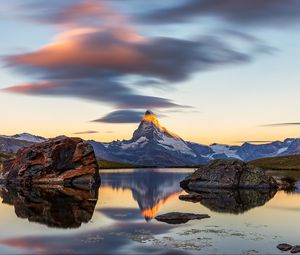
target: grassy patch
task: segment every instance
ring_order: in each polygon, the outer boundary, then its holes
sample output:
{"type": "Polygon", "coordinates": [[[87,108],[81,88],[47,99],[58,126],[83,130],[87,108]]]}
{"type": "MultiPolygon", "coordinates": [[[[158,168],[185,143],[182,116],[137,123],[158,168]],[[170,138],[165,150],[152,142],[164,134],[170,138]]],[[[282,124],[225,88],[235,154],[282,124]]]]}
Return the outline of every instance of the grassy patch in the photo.
{"type": "Polygon", "coordinates": [[[98,162],[100,169],[115,169],[134,168],[138,168],[143,167],[137,165],[126,163],[115,162],[106,160],[99,160],[98,162]]]}
{"type": "Polygon", "coordinates": [[[250,162],[251,164],[265,169],[274,170],[300,170],[300,155],[289,155],[291,156],[274,157],[270,158],[266,158],[255,160],[250,162]]]}

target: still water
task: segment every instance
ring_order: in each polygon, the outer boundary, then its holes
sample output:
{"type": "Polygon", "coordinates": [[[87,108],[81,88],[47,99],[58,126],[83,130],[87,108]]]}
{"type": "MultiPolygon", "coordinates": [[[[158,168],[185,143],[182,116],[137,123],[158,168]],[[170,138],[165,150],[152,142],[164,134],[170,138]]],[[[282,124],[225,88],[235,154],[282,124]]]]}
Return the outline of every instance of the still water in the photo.
{"type": "MultiPolygon", "coordinates": [[[[0,205],[0,254],[48,253],[85,254],[93,253],[114,254],[282,254],[276,247],[278,243],[287,242],[293,244],[300,244],[300,189],[290,193],[280,192],[269,194],[262,194],[258,192],[223,192],[206,194],[202,200],[195,203],[179,200],[178,195],[186,193],[179,188],[179,183],[192,169],[135,169],[133,170],[101,170],[102,183],[99,190],[45,189],[18,190],[13,188],[0,188],[0,194],[3,201],[0,205]],[[179,225],[171,225],[154,220],[156,215],[174,211],[209,214],[212,218],[192,221],[179,225]]],[[[292,175],[300,180],[299,172],[285,172],[284,175],[292,175]]]]}

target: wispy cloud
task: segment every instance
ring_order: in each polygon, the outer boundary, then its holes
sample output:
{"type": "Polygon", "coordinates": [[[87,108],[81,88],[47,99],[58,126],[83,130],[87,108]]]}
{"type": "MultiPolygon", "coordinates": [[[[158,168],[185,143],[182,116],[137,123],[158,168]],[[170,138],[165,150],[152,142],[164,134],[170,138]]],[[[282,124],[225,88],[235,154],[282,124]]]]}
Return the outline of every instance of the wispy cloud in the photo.
{"type": "Polygon", "coordinates": [[[284,0],[286,1],[278,0],[229,0],[188,0],[177,5],[173,5],[160,10],[156,10],[140,17],[140,20],[153,24],[172,23],[177,23],[190,21],[196,18],[207,17],[215,17],[220,19],[223,21],[227,21],[236,25],[250,25],[269,26],[276,27],[293,23],[300,21],[299,11],[300,7],[300,2],[297,0],[284,0]]]}
{"type": "Polygon", "coordinates": [[[237,141],[234,143],[259,143],[257,144],[262,143],[269,143],[274,141],[264,140],[249,140],[247,141],[237,141]]]}
{"type": "Polygon", "coordinates": [[[98,131],[89,130],[87,131],[83,131],[75,132],[72,134],[78,135],[93,134],[100,133],[98,131]]]}
{"type": "Polygon", "coordinates": [[[46,22],[55,26],[62,31],[53,42],[35,51],[6,57],[5,60],[8,66],[33,77],[37,81],[11,86],[1,91],[39,96],[66,97],[73,97],[105,103],[118,109],[173,108],[187,108],[183,105],[180,105],[165,97],[146,95],[137,92],[140,86],[169,87],[186,80],[194,73],[226,65],[250,62],[256,55],[251,51],[239,51],[216,36],[206,36],[195,39],[183,39],[167,37],[148,37],[141,33],[137,32],[127,16],[108,6],[108,1],[85,1],[72,3],[63,1],[64,5],[49,4],[48,11],[44,9],[43,15],[31,13],[31,17],[39,22],[46,22]],[[136,77],[133,83],[131,77],[136,77]]]}
{"type": "Polygon", "coordinates": [[[93,122],[112,123],[136,123],[140,122],[144,114],[144,112],[143,111],[127,110],[117,110],[119,111],[114,111],[98,119],[94,120],[93,121],[93,122]]]}
{"type": "Polygon", "coordinates": [[[262,127],[275,127],[290,126],[300,126],[300,122],[292,122],[288,123],[289,122],[285,123],[275,123],[262,125],[262,127]]]}

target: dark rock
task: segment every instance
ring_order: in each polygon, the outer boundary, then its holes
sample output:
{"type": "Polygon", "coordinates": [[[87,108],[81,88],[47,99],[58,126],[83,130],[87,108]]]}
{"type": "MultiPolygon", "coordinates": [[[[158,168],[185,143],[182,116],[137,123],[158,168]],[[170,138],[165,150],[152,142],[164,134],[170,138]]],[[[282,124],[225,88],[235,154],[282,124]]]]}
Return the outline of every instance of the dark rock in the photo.
{"type": "Polygon", "coordinates": [[[3,199],[3,203],[14,206],[17,217],[27,219],[31,222],[35,222],[46,225],[50,227],[61,228],[76,228],[80,227],[82,223],[86,223],[91,220],[98,198],[98,188],[92,188],[89,190],[82,190],[59,186],[59,187],[50,188],[44,187],[15,187],[7,186],[0,190],[0,194],[3,199]]]}
{"type": "Polygon", "coordinates": [[[295,245],[297,246],[293,246],[290,252],[293,253],[300,253],[300,245],[295,245]]]}
{"type": "Polygon", "coordinates": [[[174,212],[170,212],[172,213],[168,213],[161,215],[155,217],[156,220],[168,223],[169,224],[180,224],[185,223],[191,220],[198,220],[206,218],[210,218],[210,216],[206,214],[198,214],[186,213],[174,212]]]}
{"type": "Polygon", "coordinates": [[[199,203],[213,211],[219,212],[226,213],[238,214],[243,213],[253,208],[264,205],[268,201],[276,195],[276,190],[267,190],[263,189],[259,190],[241,189],[202,189],[195,193],[191,193],[187,195],[180,195],[178,199],[190,202],[199,203]]]}
{"type": "Polygon", "coordinates": [[[88,185],[100,184],[100,179],[98,169],[98,165],[92,146],[78,138],[59,137],[41,143],[37,143],[19,150],[15,158],[7,161],[3,164],[3,168],[0,174],[0,181],[10,184],[11,183],[19,185],[30,185],[34,184],[53,185],[53,184],[69,186],[88,185]]]}
{"type": "Polygon", "coordinates": [[[221,159],[219,160],[214,160],[210,162],[206,165],[202,166],[191,175],[184,179],[180,184],[182,188],[192,191],[196,191],[205,188],[235,189],[239,188],[242,189],[276,189],[277,187],[276,181],[265,173],[264,170],[246,163],[239,160],[227,159],[221,159]]]}
{"type": "Polygon", "coordinates": [[[285,243],[283,243],[278,245],[277,244],[277,248],[282,251],[287,251],[291,250],[293,246],[289,244],[285,243]]]}

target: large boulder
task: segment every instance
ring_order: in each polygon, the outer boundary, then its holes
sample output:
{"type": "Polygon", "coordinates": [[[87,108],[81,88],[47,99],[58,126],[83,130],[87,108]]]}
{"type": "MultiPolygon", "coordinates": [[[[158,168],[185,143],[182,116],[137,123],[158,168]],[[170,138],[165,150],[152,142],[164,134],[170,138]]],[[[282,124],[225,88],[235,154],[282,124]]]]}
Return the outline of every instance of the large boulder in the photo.
{"type": "Polygon", "coordinates": [[[191,191],[195,191],[200,190],[204,188],[237,189],[276,189],[277,187],[276,181],[271,177],[267,175],[263,170],[259,168],[246,163],[239,160],[227,159],[221,159],[217,160],[213,160],[206,165],[202,166],[191,175],[184,179],[180,184],[183,188],[191,191]]]}
{"type": "Polygon", "coordinates": [[[58,137],[41,143],[34,144],[28,147],[23,148],[18,151],[15,158],[4,162],[0,175],[0,181],[6,184],[27,185],[55,185],[53,184],[59,185],[79,187],[83,187],[100,184],[100,179],[98,165],[92,146],[86,142],[79,138],[58,137]]]}

